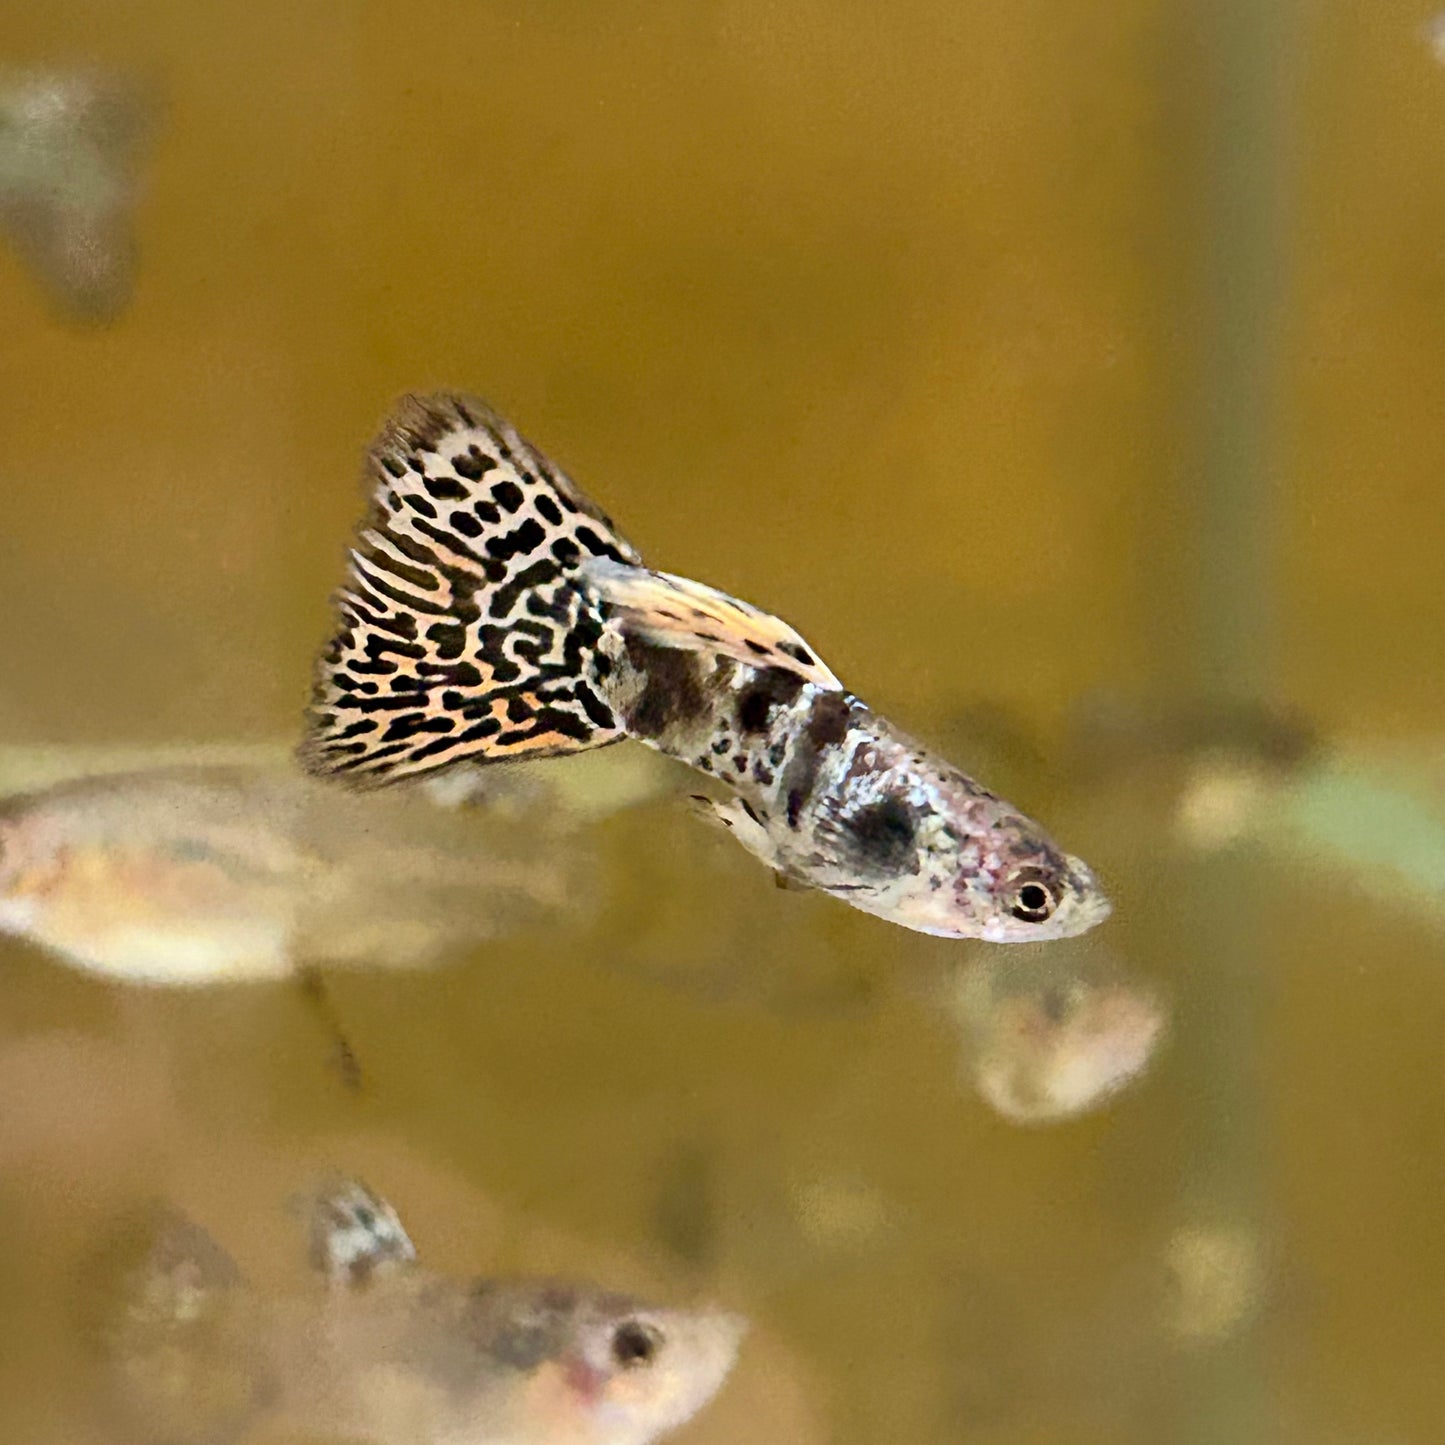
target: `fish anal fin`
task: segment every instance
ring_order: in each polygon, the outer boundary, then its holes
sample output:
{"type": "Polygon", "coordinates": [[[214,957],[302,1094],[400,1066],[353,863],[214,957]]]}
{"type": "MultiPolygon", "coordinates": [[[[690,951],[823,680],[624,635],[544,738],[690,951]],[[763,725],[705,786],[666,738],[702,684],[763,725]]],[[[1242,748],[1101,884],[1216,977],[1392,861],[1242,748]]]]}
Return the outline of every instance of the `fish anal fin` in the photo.
{"type": "Polygon", "coordinates": [[[609,617],[617,620],[625,631],[661,646],[719,654],[753,667],[775,667],[790,671],[806,681],[830,689],[841,689],[841,683],[795,630],[780,619],[716,589],[688,579],[608,559],[587,562],[581,570],[589,588],[605,602],[609,617]]]}
{"type": "Polygon", "coordinates": [[[745,801],[737,797],[721,800],[702,795],[692,795],[690,802],[703,820],[724,828],[747,850],[780,876],[777,852],[769,832],[757,815],[745,801]]]}

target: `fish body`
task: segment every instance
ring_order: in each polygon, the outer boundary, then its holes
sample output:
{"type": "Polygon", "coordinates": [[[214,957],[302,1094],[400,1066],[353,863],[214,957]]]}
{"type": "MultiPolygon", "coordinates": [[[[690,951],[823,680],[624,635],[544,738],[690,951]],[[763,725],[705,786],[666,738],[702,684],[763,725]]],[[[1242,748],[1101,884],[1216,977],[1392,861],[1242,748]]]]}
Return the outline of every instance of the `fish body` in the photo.
{"type": "Polygon", "coordinates": [[[466,763],[581,751],[632,737],[713,777],[728,791],[712,804],[720,822],[782,878],[818,889],[904,927],[944,936],[1036,941],[1078,934],[1106,917],[1110,906],[1089,869],[1009,804],[902,733],[850,693],[788,623],[703,584],[649,569],[607,518],[568,478],[480,400],[445,394],[404,400],[371,448],[367,467],[372,499],[339,601],[341,625],[320,663],[303,759],[314,772],[377,784],[466,763]]]}
{"type": "Polygon", "coordinates": [[[543,1280],[503,1281],[447,1277],[421,1267],[407,1233],[389,1204],[355,1180],[337,1180],[317,1196],[309,1212],[314,1286],[307,1294],[268,1300],[253,1291],[221,1248],[189,1220],[171,1219],[127,1279],[122,1315],[108,1333],[108,1353],[128,1416],[163,1422],[167,1439],[195,1441],[232,1438],[257,1424],[387,1445],[650,1445],[689,1419],[715,1395],[732,1367],[745,1326],[740,1318],[720,1310],[662,1308],[598,1289],[543,1280]]]}
{"type": "Polygon", "coordinates": [[[690,725],[685,717],[669,724],[659,740],[648,735],[644,710],[623,708],[635,734],[715,777],[732,790],[733,798],[710,804],[718,819],[740,843],[785,879],[834,896],[864,911],[921,932],[945,936],[975,936],[997,942],[1065,936],[1099,921],[1102,905],[1088,867],[1061,852],[1013,808],[965,774],[942,761],[848,693],[803,682],[783,668],[752,668],[723,657],[714,662],[707,683],[716,695],[690,725]],[[1041,892],[1031,913],[1020,893],[1031,880],[1041,892]]]}

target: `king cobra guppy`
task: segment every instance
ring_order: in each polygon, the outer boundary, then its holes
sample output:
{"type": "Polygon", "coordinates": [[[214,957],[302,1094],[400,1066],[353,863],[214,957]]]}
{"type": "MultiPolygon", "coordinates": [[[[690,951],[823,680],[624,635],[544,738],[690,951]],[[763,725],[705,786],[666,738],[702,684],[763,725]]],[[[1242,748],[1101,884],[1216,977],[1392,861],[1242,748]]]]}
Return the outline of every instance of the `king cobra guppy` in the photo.
{"type": "Polygon", "coordinates": [[[311,770],[373,784],[408,778],[454,765],[570,753],[632,737],[707,774],[730,794],[708,804],[739,841],[783,878],[842,899],[857,908],[919,932],[1000,942],[1049,940],[1079,934],[1105,919],[1111,908],[1089,868],[1008,803],[895,728],[846,690],[809,645],[784,621],[701,583],[649,569],[603,513],[570,480],[484,403],[459,394],[404,398],[369,450],[366,468],[371,500],[339,599],[340,628],[321,659],[303,758],[311,770]]]}

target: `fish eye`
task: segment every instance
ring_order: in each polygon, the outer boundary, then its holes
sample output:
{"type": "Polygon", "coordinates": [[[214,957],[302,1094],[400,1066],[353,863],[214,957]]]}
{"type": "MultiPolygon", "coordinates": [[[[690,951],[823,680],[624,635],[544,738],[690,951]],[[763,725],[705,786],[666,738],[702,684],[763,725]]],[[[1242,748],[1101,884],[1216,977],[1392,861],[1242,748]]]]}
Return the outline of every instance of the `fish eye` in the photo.
{"type": "Polygon", "coordinates": [[[611,1350],[616,1363],[626,1369],[645,1367],[653,1362],[663,1343],[662,1333],[655,1328],[636,1320],[629,1320],[618,1326],[612,1337],[611,1350]]]}
{"type": "Polygon", "coordinates": [[[1010,910],[1013,917],[1026,922],[1039,923],[1048,919],[1056,909],[1058,900],[1052,888],[1035,876],[1029,876],[1018,882],[1010,910]]]}
{"type": "Polygon", "coordinates": [[[1061,986],[1046,989],[1040,997],[1040,1009],[1045,1019],[1051,1023],[1061,1023],[1068,1013],[1071,1000],[1068,989],[1061,986]]]}

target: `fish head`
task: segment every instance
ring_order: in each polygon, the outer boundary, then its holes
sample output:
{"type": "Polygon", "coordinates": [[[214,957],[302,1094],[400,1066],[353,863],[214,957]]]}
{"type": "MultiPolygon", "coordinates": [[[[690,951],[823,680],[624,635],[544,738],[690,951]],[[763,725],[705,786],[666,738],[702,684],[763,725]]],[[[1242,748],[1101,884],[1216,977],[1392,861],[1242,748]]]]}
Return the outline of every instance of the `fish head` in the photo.
{"type": "Polygon", "coordinates": [[[1090,868],[1080,859],[1063,852],[1035,822],[961,772],[916,750],[903,762],[882,752],[889,765],[874,770],[867,793],[860,790],[838,833],[846,835],[847,859],[860,880],[841,895],[862,908],[924,933],[1002,943],[1047,941],[1079,935],[1106,919],[1112,907],[1090,868]]]}
{"type": "Polygon", "coordinates": [[[494,1335],[489,1353],[526,1371],[528,1383],[511,1428],[521,1437],[583,1445],[650,1445],[694,1416],[717,1393],[732,1368],[746,1325],[742,1317],[716,1308],[656,1308],[625,1296],[539,1286],[536,1299],[514,1294],[507,1308],[508,1324],[494,1335]],[[532,1356],[525,1361],[512,1351],[518,1344],[532,1356]]]}
{"type": "Polygon", "coordinates": [[[1107,919],[1113,907],[1086,863],[1072,855],[1064,854],[1039,834],[1031,838],[1016,829],[1027,820],[1015,817],[997,847],[983,846],[975,857],[969,849],[954,890],[981,925],[976,936],[991,942],[1042,942],[1077,936],[1107,919]]]}
{"type": "Polygon", "coordinates": [[[0,932],[22,934],[35,925],[43,907],[41,895],[53,876],[53,867],[37,865],[32,855],[36,850],[27,846],[22,823],[19,819],[0,817],[0,932]]]}
{"type": "Polygon", "coordinates": [[[595,1438],[611,1445],[641,1445],[659,1438],[693,1417],[716,1394],[733,1366],[745,1327],[740,1317],[717,1309],[647,1309],[620,1303],[598,1309],[592,1317],[580,1322],[569,1363],[577,1380],[596,1383],[592,1409],[598,1428],[595,1438]]]}

